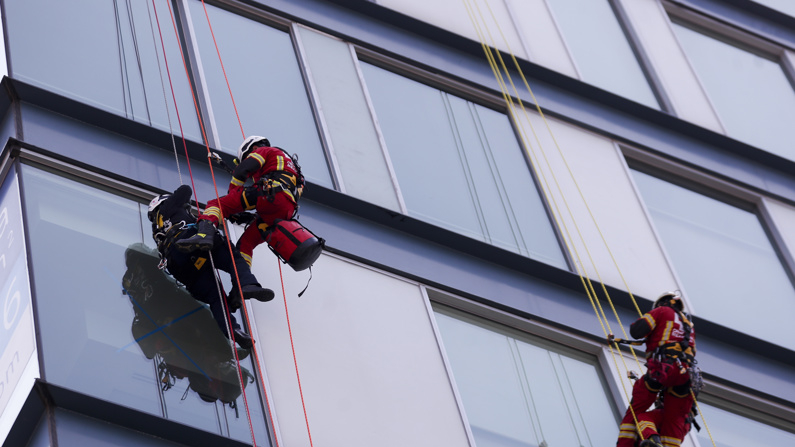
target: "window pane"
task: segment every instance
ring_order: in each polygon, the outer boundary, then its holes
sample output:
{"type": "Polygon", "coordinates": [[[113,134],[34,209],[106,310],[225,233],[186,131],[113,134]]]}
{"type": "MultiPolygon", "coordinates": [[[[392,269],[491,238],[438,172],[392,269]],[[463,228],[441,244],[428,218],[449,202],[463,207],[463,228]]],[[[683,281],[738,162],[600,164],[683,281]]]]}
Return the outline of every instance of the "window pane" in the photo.
{"type": "MultiPolygon", "coordinates": [[[[32,273],[40,326],[44,371],[49,382],[102,399],[249,442],[250,432],[231,349],[207,308],[191,297],[158,267],[159,258],[141,242],[151,238],[144,206],[133,201],[24,165],[23,178],[26,218],[31,244],[32,273]],[[225,404],[238,404],[236,410],[225,404]]],[[[240,363],[248,371],[246,393],[257,440],[267,440],[263,413],[250,359],[240,363]]]]}
{"type": "Polygon", "coordinates": [[[658,103],[634,53],[608,0],[549,0],[549,4],[575,61],[583,80],[609,91],[614,92],[651,107],[659,108],[658,103]]]}
{"type": "Polygon", "coordinates": [[[614,444],[617,416],[603,379],[596,366],[596,359],[574,354],[565,354],[540,342],[530,342],[505,333],[477,322],[473,318],[437,312],[436,319],[469,422],[478,447],[499,447],[557,445],[597,446],[614,444]]]}
{"type": "Polygon", "coordinates": [[[363,62],[362,69],[409,215],[457,232],[565,268],[565,260],[508,117],[503,114],[363,62]]]}
{"type": "Polygon", "coordinates": [[[7,18],[9,51],[14,77],[149,125],[180,133],[169,82],[173,85],[183,129],[187,138],[202,141],[192,99],[167,5],[162,0],[157,3],[157,20],[152,2],[89,0],[66,2],[59,0],[11,0],[4,3],[7,18]],[[169,81],[162,52],[164,44],[172,77],[169,81]]]}
{"type": "MultiPolygon", "coordinates": [[[[699,401],[699,407],[702,415],[697,418],[700,425],[704,425],[701,418],[706,422],[713,437],[719,447],[742,447],[755,445],[774,446],[795,445],[795,433],[785,431],[763,423],[739,415],[699,401]]],[[[713,444],[708,431],[703,429],[697,432],[694,430],[701,446],[709,446],[713,444]]]]}
{"type": "Polygon", "coordinates": [[[244,137],[237,119],[238,114],[246,135],[261,135],[269,138],[271,143],[299,155],[303,173],[308,180],[332,188],[330,174],[290,35],[286,33],[218,8],[193,0],[190,4],[190,10],[212,106],[215,121],[223,150],[235,154],[244,137]],[[213,33],[223,59],[222,69],[213,39],[213,33]],[[224,69],[235,100],[234,106],[224,76],[224,69]],[[213,31],[212,35],[205,14],[205,5],[213,31]]]}
{"type": "Polygon", "coordinates": [[[690,60],[726,129],[727,135],[786,158],[795,160],[795,149],[791,143],[793,138],[792,122],[795,115],[795,93],[779,62],[742,49],[680,25],[672,24],[675,32],[690,60]]]}
{"type": "Polygon", "coordinates": [[[633,171],[634,178],[677,273],[697,316],[704,318],[788,348],[795,348],[795,342],[785,328],[789,327],[791,315],[795,315],[795,290],[757,216],[752,213],[637,171],[633,171]]]}

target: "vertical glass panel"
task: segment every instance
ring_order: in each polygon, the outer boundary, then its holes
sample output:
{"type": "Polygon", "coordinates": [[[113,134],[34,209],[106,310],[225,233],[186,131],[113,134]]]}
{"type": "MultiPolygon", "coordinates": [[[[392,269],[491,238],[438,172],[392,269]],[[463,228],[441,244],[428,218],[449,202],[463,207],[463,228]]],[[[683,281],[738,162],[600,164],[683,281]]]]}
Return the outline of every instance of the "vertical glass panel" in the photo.
{"type": "Polygon", "coordinates": [[[565,261],[511,124],[507,116],[369,64],[362,63],[362,69],[409,215],[465,235],[566,268],[565,261]]]}
{"type": "Polygon", "coordinates": [[[513,335],[499,328],[447,310],[436,310],[436,319],[469,422],[478,447],[500,447],[554,445],[589,446],[611,445],[615,443],[616,411],[610,400],[606,385],[597,368],[596,359],[575,353],[568,353],[539,341],[531,341],[518,334],[513,335]]]}
{"type": "Polygon", "coordinates": [[[210,99],[222,149],[227,152],[235,154],[244,137],[237,119],[238,115],[246,135],[261,135],[270,139],[271,143],[299,155],[304,174],[308,180],[332,188],[331,177],[290,35],[284,32],[221,9],[192,0],[190,10],[210,99]],[[224,69],[235,99],[233,104],[224,76],[224,69]],[[220,50],[223,63],[222,69],[213,39],[213,34],[220,50]],[[211,35],[205,11],[205,6],[213,31],[211,35]]]}
{"type": "Polygon", "coordinates": [[[548,0],[549,4],[576,63],[583,81],[590,83],[604,89],[621,95],[651,107],[660,107],[621,26],[608,0],[548,0]]]}
{"type": "Polygon", "coordinates": [[[166,2],[158,0],[154,6],[151,1],[117,0],[84,0],[77,2],[66,2],[59,0],[12,0],[4,2],[11,64],[13,77],[161,129],[179,131],[171,87],[177,100],[183,130],[187,138],[202,141],[189,85],[183,68],[178,44],[166,2]],[[167,75],[166,58],[171,72],[170,81],[167,75]],[[162,53],[165,45],[166,59],[162,53]]]}
{"type": "MultiPolygon", "coordinates": [[[[23,170],[24,195],[30,239],[35,297],[38,304],[45,377],[49,382],[106,400],[247,442],[251,439],[233,352],[206,306],[194,299],[158,266],[159,256],[142,242],[151,240],[150,225],[145,216],[145,205],[27,166],[23,170]]],[[[268,438],[254,371],[250,359],[241,360],[255,436],[259,443],[266,443],[268,438]]]]}
{"type": "Polygon", "coordinates": [[[655,225],[696,315],[734,329],[791,349],[795,347],[795,343],[788,330],[791,316],[795,314],[795,288],[759,220],[755,214],[637,171],[632,171],[634,178],[655,225]],[[754,304],[749,306],[747,301],[752,298],[754,304]]]}
{"type": "Polygon", "coordinates": [[[793,134],[792,122],[795,115],[795,91],[779,62],[706,35],[681,25],[673,23],[674,30],[726,129],[729,136],[791,160],[795,160],[795,148],[792,144],[793,134]]]}
{"type": "MultiPolygon", "coordinates": [[[[702,418],[708,424],[709,430],[718,446],[723,447],[742,447],[754,445],[765,446],[774,446],[795,445],[795,433],[783,430],[699,401],[699,406],[702,416],[698,416],[698,421],[703,427],[702,418]]],[[[714,445],[707,430],[693,431],[697,437],[701,446],[709,446],[714,445]]]]}

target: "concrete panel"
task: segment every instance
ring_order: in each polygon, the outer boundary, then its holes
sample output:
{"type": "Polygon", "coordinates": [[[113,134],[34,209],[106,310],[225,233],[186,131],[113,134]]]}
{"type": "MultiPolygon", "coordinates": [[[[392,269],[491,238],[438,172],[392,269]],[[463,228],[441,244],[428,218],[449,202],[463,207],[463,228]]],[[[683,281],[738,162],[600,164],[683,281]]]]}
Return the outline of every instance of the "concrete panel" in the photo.
{"type": "Polygon", "coordinates": [[[298,28],[310,75],[317,92],[319,105],[342,176],[343,191],[353,196],[392,210],[400,211],[392,175],[386,161],[357,71],[349,45],[341,41],[303,27],[298,28]]]}
{"type": "Polygon", "coordinates": [[[522,43],[512,23],[511,14],[504,2],[485,2],[481,0],[437,0],[433,1],[417,0],[378,0],[378,4],[468,38],[478,42],[485,40],[489,46],[494,46],[499,49],[505,51],[511,50],[517,57],[528,59],[522,43]]]}
{"type": "Polygon", "coordinates": [[[723,132],[722,126],[684,53],[678,43],[671,29],[669,20],[658,0],[620,0],[637,33],[653,67],[673,105],[675,115],[716,132],[723,132]]]}
{"type": "Polygon", "coordinates": [[[557,120],[547,118],[545,123],[538,114],[531,112],[525,113],[517,109],[515,113],[521,123],[523,138],[530,149],[532,163],[539,169],[541,187],[547,191],[547,199],[554,214],[558,216],[559,229],[568,243],[572,258],[580,271],[590,278],[642,296],[653,297],[665,290],[676,289],[676,282],[634,189],[623,161],[613,142],[609,140],[557,120]]]}
{"type": "Polygon", "coordinates": [[[264,245],[255,251],[254,272],[261,281],[277,290],[277,298],[267,303],[252,303],[252,311],[257,328],[260,359],[273,392],[272,401],[283,445],[309,445],[309,431],[315,445],[337,445],[342,434],[346,446],[352,447],[425,445],[430,446],[469,446],[463,423],[433,330],[428,310],[419,286],[330,256],[322,256],[313,269],[314,276],[305,295],[296,297],[309,278],[307,271],[297,273],[286,267],[279,268],[275,259],[264,245]],[[280,272],[286,289],[286,302],[282,295],[280,272]],[[287,306],[291,328],[287,326],[285,302],[287,306]],[[308,427],[303,412],[302,401],[306,408],[308,427]],[[296,361],[300,378],[300,391],[296,373],[296,361]]]}

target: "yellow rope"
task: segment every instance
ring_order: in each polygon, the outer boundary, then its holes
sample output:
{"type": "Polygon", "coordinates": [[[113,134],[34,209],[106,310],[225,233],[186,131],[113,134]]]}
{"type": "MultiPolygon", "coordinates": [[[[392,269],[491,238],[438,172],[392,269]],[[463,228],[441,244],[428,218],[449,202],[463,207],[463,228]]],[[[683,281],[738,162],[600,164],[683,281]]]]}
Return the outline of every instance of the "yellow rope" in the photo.
{"type": "MultiPolygon", "coordinates": [[[[628,338],[620,318],[589,249],[551,165],[511,76],[510,72],[495,44],[477,1],[471,0],[485,28],[495,50],[492,52],[481,29],[469,0],[462,0],[475,29],[482,47],[508,107],[509,112],[516,123],[520,124],[514,112],[514,104],[493,53],[496,54],[512,88],[525,118],[535,138],[545,162],[582,244],[600,283],[604,294],[622,331],[624,338],[628,338]]],[[[553,216],[558,228],[562,228],[565,234],[564,241],[567,250],[576,261],[575,268],[605,334],[612,333],[609,323],[590,278],[584,276],[585,267],[575,246],[571,235],[562,215],[544,172],[537,168],[538,157],[527,140],[523,126],[518,125],[524,149],[531,161],[532,168],[538,178],[543,179],[542,193],[553,206],[556,211],[553,216]]],[[[633,294],[601,229],[546,118],[496,18],[488,0],[484,1],[519,74],[536,107],[537,111],[545,125],[580,197],[622,281],[639,316],[642,314],[633,294]]],[[[613,345],[607,343],[617,369],[619,369],[613,345]]],[[[622,386],[628,401],[632,402],[626,390],[626,385],[622,379],[622,386]]],[[[641,367],[634,349],[629,348],[637,364],[641,367]]],[[[638,422],[631,404],[629,408],[637,426],[638,422]]],[[[629,369],[624,361],[624,357],[620,356],[625,369],[629,369]]],[[[615,350],[620,351],[616,342],[615,350]]],[[[702,412],[702,419],[707,426],[702,412]]],[[[710,432],[710,438],[715,445],[710,432]]]]}

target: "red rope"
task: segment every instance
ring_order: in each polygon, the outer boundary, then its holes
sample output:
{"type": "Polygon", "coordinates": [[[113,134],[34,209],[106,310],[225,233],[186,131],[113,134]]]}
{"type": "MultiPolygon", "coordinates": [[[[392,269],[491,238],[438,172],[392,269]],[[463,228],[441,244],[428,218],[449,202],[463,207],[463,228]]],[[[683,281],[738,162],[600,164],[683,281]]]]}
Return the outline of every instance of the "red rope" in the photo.
{"type": "Polygon", "coordinates": [[[280,278],[285,308],[286,319],[294,363],[299,391],[309,439],[310,446],[313,446],[306,408],[301,384],[299,372],[292,333],[286,296],[281,264],[277,258],[277,263],[279,268],[280,278]]]}
{"type": "MultiPolygon", "coordinates": [[[[196,202],[198,205],[198,200],[196,196],[196,188],[193,179],[190,161],[188,154],[186,142],[180,117],[179,110],[175,95],[167,59],[165,47],[156,7],[154,0],[151,0],[154,8],[156,22],[157,24],[159,37],[164,58],[164,64],[166,67],[167,74],[170,88],[180,131],[180,135],[182,140],[191,181],[191,185],[193,189],[196,202]]],[[[165,107],[168,107],[167,103],[165,107]]]]}
{"type": "MultiPolygon", "coordinates": [[[[231,327],[227,327],[229,336],[232,341],[234,355],[238,368],[238,377],[240,382],[243,399],[249,425],[252,444],[256,447],[256,442],[251,417],[244,385],[244,380],[240,366],[240,360],[236,349],[234,349],[234,332],[231,327]]],[[[194,105],[201,131],[207,149],[208,157],[210,153],[209,145],[197,101],[193,89],[193,84],[187,66],[184,54],[180,45],[178,45],[183,65],[190,88],[194,105]]],[[[167,1],[172,24],[177,41],[180,41],[179,35],[170,2],[167,1]]],[[[217,183],[216,182],[212,165],[208,158],[210,166],[210,170],[216,195],[218,197],[217,183]]],[[[222,303],[229,321],[231,321],[231,315],[222,297],[222,303]]],[[[239,278],[235,268],[235,274],[239,288],[238,289],[242,295],[239,278]]],[[[152,0],[155,11],[155,16],[158,16],[155,2],[152,0]]],[[[167,57],[164,49],[164,58],[168,68],[167,57]]],[[[194,181],[192,174],[189,169],[192,185],[194,181]]],[[[173,96],[174,94],[173,84],[170,84],[173,96]]],[[[158,21],[158,29],[160,33],[159,18],[158,21]]],[[[232,255],[231,246],[230,244],[230,256],[232,255]]],[[[162,32],[161,34],[161,45],[162,43],[162,32]]],[[[194,188],[194,194],[196,194],[195,186],[194,188]]],[[[268,404],[269,413],[270,415],[270,408],[268,404]]]]}
{"type": "Polygon", "coordinates": [[[201,0],[209,28],[219,61],[222,70],[232,103],[243,138],[245,139],[246,137],[238,111],[227,75],[224,66],[218,46],[209,17],[204,0],[201,0]]]}
{"type": "MultiPolygon", "coordinates": [[[[277,259],[279,267],[282,291],[284,299],[286,316],[292,351],[301,401],[309,438],[310,446],[313,446],[306,408],[304,400],[293,339],[291,327],[281,266],[277,259]]],[[[221,67],[240,128],[243,138],[246,137],[236,105],[232,91],[221,56],[204,0],[201,0],[211,35],[214,43],[221,67]]],[[[246,305],[242,307],[247,325],[249,321],[246,305]]],[[[259,365],[259,357],[256,349],[252,348],[255,359],[259,365]]],[[[226,222],[222,214],[221,220],[226,230],[226,222]]],[[[265,383],[262,377],[261,371],[259,371],[261,382],[265,383]]],[[[277,444],[278,447],[278,440],[274,434],[277,444]]],[[[231,242],[228,242],[231,250],[231,242]]],[[[236,275],[238,274],[235,268],[236,275]]]]}

